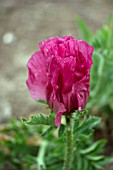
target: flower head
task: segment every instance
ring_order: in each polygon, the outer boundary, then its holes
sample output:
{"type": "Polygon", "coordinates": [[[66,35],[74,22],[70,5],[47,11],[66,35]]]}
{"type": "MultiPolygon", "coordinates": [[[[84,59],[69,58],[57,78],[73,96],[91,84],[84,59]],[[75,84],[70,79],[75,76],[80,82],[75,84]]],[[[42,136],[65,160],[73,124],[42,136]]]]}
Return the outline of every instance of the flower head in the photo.
{"type": "Polygon", "coordinates": [[[69,114],[76,109],[80,109],[78,110],[84,109],[86,105],[88,100],[90,89],[90,71],[92,64],[92,55],[94,48],[87,43],[86,41],[82,40],[78,40],[71,36],[66,36],[59,38],[60,37],[55,37],[45,40],[41,43],[39,43],[40,50],[34,53],[27,63],[29,73],[28,74],[28,79],[26,82],[31,95],[33,99],[38,100],[45,100],[56,115],[55,123],[56,127],[60,125],[61,119],[62,114],[69,114]]]}

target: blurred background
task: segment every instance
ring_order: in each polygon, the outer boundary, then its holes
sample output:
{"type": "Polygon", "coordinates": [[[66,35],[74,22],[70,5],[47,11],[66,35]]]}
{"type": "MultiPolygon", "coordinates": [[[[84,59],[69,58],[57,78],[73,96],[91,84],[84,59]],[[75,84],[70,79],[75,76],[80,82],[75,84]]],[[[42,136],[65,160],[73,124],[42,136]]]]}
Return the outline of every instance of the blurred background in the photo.
{"type": "Polygon", "coordinates": [[[78,38],[79,36],[79,30],[76,25],[75,18],[80,15],[87,23],[91,30],[95,33],[97,29],[101,27],[106,21],[112,12],[113,8],[113,1],[111,0],[49,0],[0,0],[0,122],[3,122],[8,119],[12,117],[16,117],[18,118],[23,115],[26,116],[32,112],[44,111],[44,108],[35,102],[31,97],[29,93],[26,85],[27,73],[27,69],[26,64],[31,55],[38,49],[38,42],[53,36],[72,35],[78,38]]]}

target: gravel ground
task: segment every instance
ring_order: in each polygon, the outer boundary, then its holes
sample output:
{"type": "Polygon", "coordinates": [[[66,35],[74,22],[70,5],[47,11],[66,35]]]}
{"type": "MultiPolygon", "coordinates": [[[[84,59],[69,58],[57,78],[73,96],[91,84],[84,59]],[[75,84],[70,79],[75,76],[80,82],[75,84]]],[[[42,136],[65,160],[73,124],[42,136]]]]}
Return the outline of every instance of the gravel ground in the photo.
{"type": "Polygon", "coordinates": [[[25,82],[27,78],[27,71],[26,64],[29,58],[33,52],[37,50],[37,44],[44,39],[57,35],[61,36],[64,35],[72,35],[78,37],[79,31],[75,23],[75,17],[79,15],[83,17],[94,32],[104,23],[112,12],[113,6],[113,1],[107,0],[46,0],[0,0],[0,91],[0,122],[10,118],[10,117],[14,116],[18,117],[23,115],[26,116],[30,113],[36,112],[43,111],[45,112],[45,108],[32,100],[30,96],[27,88],[25,82]]]}

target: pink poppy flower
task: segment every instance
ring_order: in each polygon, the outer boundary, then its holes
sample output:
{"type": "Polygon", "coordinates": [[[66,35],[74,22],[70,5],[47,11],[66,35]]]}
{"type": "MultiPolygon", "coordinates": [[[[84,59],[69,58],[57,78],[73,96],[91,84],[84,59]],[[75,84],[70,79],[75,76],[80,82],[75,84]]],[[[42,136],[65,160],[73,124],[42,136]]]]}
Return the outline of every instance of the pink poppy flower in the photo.
{"type": "Polygon", "coordinates": [[[28,67],[28,79],[26,82],[31,95],[33,99],[38,100],[45,100],[56,115],[55,124],[56,126],[60,126],[62,114],[69,114],[75,110],[79,110],[84,109],[87,103],[90,91],[90,71],[92,64],[92,55],[94,48],[87,43],[86,41],[82,40],[78,40],[71,36],[65,36],[61,37],[55,37],[45,40],[41,43],[39,43],[40,51],[35,52],[29,60],[27,65],[28,67]]]}

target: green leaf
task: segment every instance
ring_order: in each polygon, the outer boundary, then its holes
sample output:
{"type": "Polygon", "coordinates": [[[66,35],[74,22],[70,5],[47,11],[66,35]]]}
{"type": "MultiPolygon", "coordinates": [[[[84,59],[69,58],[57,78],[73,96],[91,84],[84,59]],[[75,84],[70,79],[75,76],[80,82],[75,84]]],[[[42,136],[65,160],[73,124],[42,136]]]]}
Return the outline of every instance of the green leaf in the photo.
{"type": "Polygon", "coordinates": [[[30,155],[25,155],[27,156],[23,158],[23,160],[29,162],[33,164],[34,163],[36,163],[36,158],[34,156],[30,155]]]}
{"type": "Polygon", "coordinates": [[[106,158],[100,161],[99,160],[99,164],[102,166],[105,165],[109,163],[113,163],[113,157],[106,157],[106,158]]]}
{"type": "Polygon", "coordinates": [[[101,165],[100,166],[98,162],[93,162],[92,164],[95,168],[97,170],[102,170],[103,168],[101,165]]]}
{"type": "Polygon", "coordinates": [[[84,133],[84,132],[89,130],[93,128],[98,124],[100,123],[101,119],[97,117],[93,116],[90,117],[85,119],[81,126],[76,129],[75,132],[74,132],[77,137],[84,133]]]}
{"type": "Polygon", "coordinates": [[[91,37],[92,33],[87,25],[82,18],[78,16],[76,19],[76,22],[78,25],[82,35],[82,38],[88,41],[91,37]]]}
{"type": "MultiPolygon", "coordinates": [[[[98,111],[101,113],[103,113],[103,107],[107,108],[108,107],[110,108],[113,113],[113,103],[112,105],[113,97],[113,92],[112,88],[113,80],[113,58],[112,60],[113,52],[113,16],[112,14],[108,21],[101,29],[97,30],[96,35],[90,39],[91,45],[93,45],[95,49],[93,56],[93,66],[91,70],[91,93],[90,98],[88,103],[87,108],[93,110],[93,108],[98,107],[98,111]]],[[[109,112],[107,109],[106,113],[109,114],[109,112]]]]}
{"type": "Polygon", "coordinates": [[[88,148],[80,151],[80,153],[84,155],[85,153],[85,155],[95,151],[98,147],[103,146],[104,146],[106,142],[104,141],[106,140],[100,140],[98,141],[93,144],[88,148]]]}
{"type": "Polygon", "coordinates": [[[82,135],[79,136],[79,140],[83,142],[84,141],[88,140],[89,139],[91,135],[80,134],[82,135]]]}
{"type": "Polygon", "coordinates": [[[83,161],[83,170],[88,170],[89,164],[89,163],[85,158],[83,161]]]}
{"type": "Polygon", "coordinates": [[[74,124],[73,132],[74,130],[74,133],[79,126],[79,120],[76,120],[74,124]]]}
{"type": "Polygon", "coordinates": [[[22,123],[25,124],[27,123],[27,120],[24,118],[22,117],[20,118],[22,123]]]}
{"type": "Polygon", "coordinates": [[[38,102],[42,104],[46,104],[48,103],[43,100],[36,100],[36,102],[38,102]]]}
{"type": "Polygon", "coordinates": [[[48,134],[54,127],[55,126],[51,126],[45,130],[42,134],[42,136],[44,136],[48,135],[48,134]]]}
{"type": "Polygon", "coordinates": [[[51,116],[46,116],[42,114],[38,114],[40,115],[35,115],[31,117],[29,121],[28,121],[24,118],[20,119],[26,124],[31,125],[37,125],[41,124],[46,125],[53,125],[54,127],[54,120],[55,120],[53,116],[49,115],[51,116]]]}
{"type": "Polygon", "coordinates": [[[65,125],[61,124],[58,131],[58,137],[61,138],[65,131],[65,125]]]}
{"type": "Polygon", "coordinates": [[[87,158],[92,161],[98,161],[105,158],[104,157],[103,155],[96,156],[98,155],[94,156],[96,155],[88,155],[87,158]]]}
{"type": "Polygon", "coordinates": [[[72,118],[75,120],[80,119],[80,117],[81,117],[88,114],[88,110],[85,109],[80,111],[79,110],[75,110],[72,114],[72,118]]]}
{"type": "Polygon", "coordinates": [[[112,39],[113,35],[113,15],[111,15],[109,27],[108,30],[109,28],[108,32],[109,34],[108,35],[107,44],[107,48],[111,49],[113,46],[113,37],[112,39]]]}

